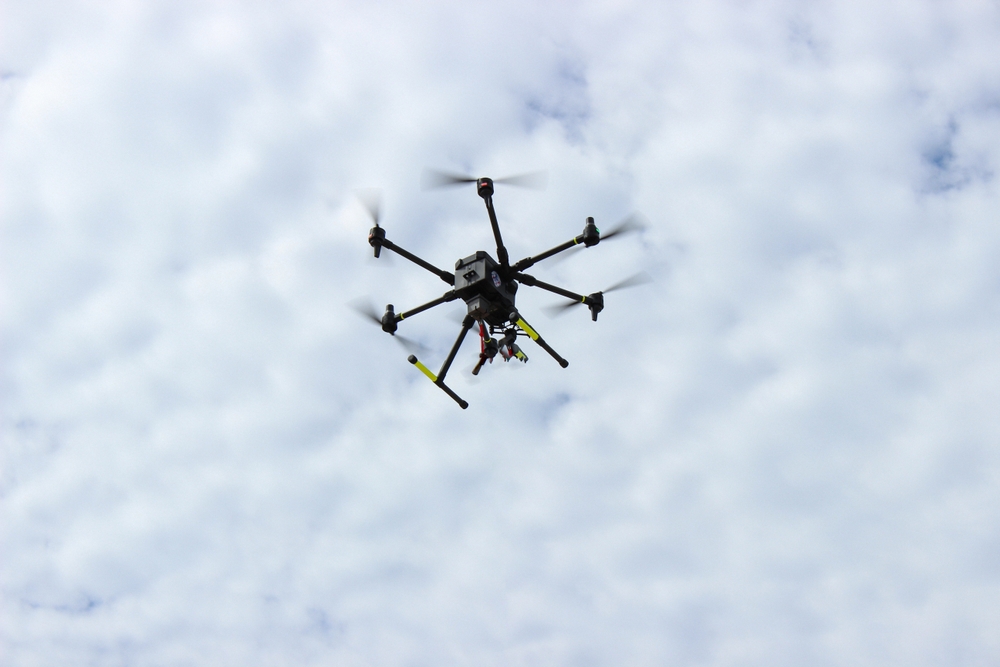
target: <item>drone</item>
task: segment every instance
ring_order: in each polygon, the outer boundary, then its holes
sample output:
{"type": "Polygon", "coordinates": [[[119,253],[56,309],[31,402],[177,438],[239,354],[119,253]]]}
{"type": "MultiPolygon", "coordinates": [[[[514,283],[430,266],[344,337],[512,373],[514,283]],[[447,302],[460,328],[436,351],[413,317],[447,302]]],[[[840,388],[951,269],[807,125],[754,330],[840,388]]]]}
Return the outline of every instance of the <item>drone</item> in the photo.
{"type": "Polygon", "coordinates": [[[389,240],[379,222],[378,202],[365,202],[375,223],[367,235],[376,259],[385,248],[434,274],[453,287],[440,297],[406,311],[397,313],[390,303],[380,317],[372,310],[359,309],[365,315],[380,325],[383,331],[395,336],[400,322],[442,304],[461,299],[468,306],[459,334],[438,373],[434,373],[413,354],[408,357],[409,361],[465,410],[469,404],[444,383],[446,376],[469,331],[476,325],[480,340],[480,356],[471,374],[475,375],[498,355],[506,362],[513,360],[526,363],[529,359],[516,342],[519,337],[530,338],[565,369],[570,363],[557,353],[522,316],[516,308],[515,299],[519,285],[540,288],[571,300],[553,308],[558,311],[583,304],[587,306],[595,323],[604,306],[604,293],[647,282],[646,274],[637,274],[599,292],[582,295],[542,281],[524,272],[536,263],[572,249],[589,248],[620,234],[645,228],[636,216],[628,217],[613,229],[602,235],[593,217],[587,217],[582,234],[537,255],[527,257],[512,264],[503,242],[493,202],[494,184],[505,184],[536,188],[544,175],[535,173],[497,179],[472,177],[428,170],[424,179],[426,187],[441,187],[474,183],[479,196],[484,200],[496,243],[496,259],[482,249],[456,262],[454,272],[442,270],[389,240]]]}

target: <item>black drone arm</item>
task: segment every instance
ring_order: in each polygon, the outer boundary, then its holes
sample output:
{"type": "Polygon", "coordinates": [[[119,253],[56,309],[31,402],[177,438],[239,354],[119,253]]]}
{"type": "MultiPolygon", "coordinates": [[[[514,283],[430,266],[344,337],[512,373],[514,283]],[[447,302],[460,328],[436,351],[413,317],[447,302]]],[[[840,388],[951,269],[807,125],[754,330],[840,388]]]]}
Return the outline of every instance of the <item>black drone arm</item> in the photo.
{"type": "Polygon", "coordinates": [[[503,244],[497,218],[493,205],[491,196],[484,196],[483,198],[485,201],[493,232],[497,246],[497,257],[500,263],[505,270],[509,268],[509,256],[507,251],[503,244]]]}
{"type": "Polygon", "coordinates": [[[525,258],[519,261],[512,266],[513,271],[521,271],[530,267],[536,263],[578,245],[584,241],[583,234],[535,256],[525,258]]]}
{"type": "MultiPolygon", "coordinates": [[[[398,323],[407,318],[441,304],[454,300],[459,297],[455,290],[451,290],[440,297],[403,313],[396,313],[392,304],[386,305],[386,310],[380,320],[383,331],[394,335],[398,327],[398,323]]],[[[378,319],[376,315],[372,315],[373,318],[378,319]]]]}
{"type": "Polygon", "coordinates": [[[369,242],[375,249],[375,256],[379,257],[379,252],[382,247],[386,248],[398,254],[403,257],[440,277],[443,281],[454,286],[454,274],[438,268],[395,244],[386,238],[384,229],[380,227],[375,227],[370,231],[369,238],[369,242]]]}
{"type": "Polygon", "coordinates": [[[530,275],[518,272],[514,276],[515,280],[526,285],[540,288],[565,297],[572,300],[573,303],[567,305],[574,305],[580,303],[587,305],[591,312],[593,322],[597,321],[597,317],[604,307],[603,292],[597,292],[586,296],[574,293],[568,290],[541,281],[530,275]]]}
{"type": "Polygon", "coordinates": [[[533,257],[528,257],[519,261],[511,267],[515,271],[523,271],[538,262],[569,249],[582,244],[587,247],[595,246],[601,241],[601,236],[593,217],[587,217],[583,233],[564,243],[533,257]]]}
{"type": "Polygon", "coordinates": [[[401,313],[397,316],[397,321],[401,321],[406,318],[442,304],[448,302],[452,301],[458,298],[458,294],[455,290],[451,290],[440,297],[424,304],[416,307],[408,311],[401,313]]]}
{"type": "Polygon", "coordinates": [[[463,342],[466,335],[474,323],[474,318],[470,315],[466,315],[463,321],[461,330],[438,374],[438,383],[442,383],[449,369],[452,364],[457,353],[463,342]]]}
{"type": "Polygon", "coordinates": [[[590,303],[589,297],[569,291],[560,287],[543,282],[528,274],[518,272],[514,274],[514,279],[523,284],[528,286],[537,287],[579,302],[586,304],[590,303]]]}

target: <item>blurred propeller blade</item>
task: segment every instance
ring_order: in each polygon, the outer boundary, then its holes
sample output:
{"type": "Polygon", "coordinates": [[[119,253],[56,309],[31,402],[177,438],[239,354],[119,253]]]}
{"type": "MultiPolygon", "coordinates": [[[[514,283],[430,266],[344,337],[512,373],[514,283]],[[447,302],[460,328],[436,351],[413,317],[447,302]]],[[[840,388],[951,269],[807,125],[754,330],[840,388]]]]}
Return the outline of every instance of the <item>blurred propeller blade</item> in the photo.
{"type": "MultiPolygon", "coordinates": [[[[461,174],[457,174],[428,168],[424,170],[422,177],[422,188],[427,189],[433,189],[477,182],[477,178],[461,174]]],[[[547,173],[543,171],[535,171],[501,178],[493,179],[494,183],[539,190],[545,188],[547,184],[547,173]]]]}
{"type": "Polygon", "coordinates": [[[602,293],[606,293],[618,290],[632,287],[652,282],[651,276],[645,272],[639,272],[603,290],[602,293]]]}
{"type": "Polygon", "coordinates": [[[422,187],[425,189],[433,189],[458,185],[469,183],[474,183],[478,180],[473,177],[436,170],[428,168],[424,170],[422,177],[422,187]]]}
{"type": "MultiPolygon", "coordinates": [[[[368,299],[360,298],[353,301],[349,304],[351,308],[364,317],[381,327],[381,316],[368,299]]],[[[427,352],[431,349],[408,337],[396,333],[391,336],[408,351],[414,354],[427,352]]]]}
{"type": "Polygon", "coordinates": [[[431,350],[422,344],[410,338],[398,334],[392,334],[393,338],[402,345],[405,349],[413,354],[422,354],[431,350]]]}
{"type": "Polygon", "coordinates": [[[575,256],[587,248],[583,245],[574,245],[568,249],[545,260],[550,266],[558,265],[575,256]]]}
{"type": "Polygon", "coordinates": [[[638,213],[633,213],[625,218],[609,231],[601,234],[601,241],[607,240],[621,234],[636,231],[640,231],[646,229],[648,225],[644,217],[638,213]]]}
{"type": "Polygon", "coordinates": [[[540,190],[546,188],[548,177],[547,172],[543,171],[535,171],[506,177],[502,178],[494,179],[494,183],[504,184],[531,189],[540,190]]]}
{"type": "MultiPolygon", "coordinates": [[[[652,277],[647,273],[643,271],[635,274],[599,292],[598,294],[603,294],[652,282],[652,277]]],[[[542,309],[548,314],[553,317],[561,315],[565,313],[571,308],[575,306],[584,305],[582,301],[571,300],[565,302],[545,307],[542,309]]]]}
{"type": "MultiPolygon", "coordinates": [[[[606,233],[601,233],[601,242],[605,241],[620,235],[636,231],[640,231],[645,229],[649,226],[644,216],[638,213],[633,213],[628,216],[606,233]]],[[[565,261],[574,256],[586,248],[582,245],[578,245],[572,247],[565,251],[558,254],[547,260],[550,265],[555,265],[565,261]]]]}
{"type": "Polygon", "coordinates": [[[373,220],[376,226],[379,226],[381,206],[381,191],[377,189],[359,189],[355,194],[364,206],[373,220]]]}
{"type": "Polygon", "coordinates": [[[349,304],[351,308],[361,315],[371,320],[375,323],[381,326],[381,317],[369,300],[360,298],[353,301],[349,304]]]}
{"type": "Polygon", "coordinates": [[[543,307],[543,309],[550,317],[554,317],[562,315],[569,311],[569,309],[575,306],[583,305],[583,301],[573,300],[565,302],[543,307]]]}

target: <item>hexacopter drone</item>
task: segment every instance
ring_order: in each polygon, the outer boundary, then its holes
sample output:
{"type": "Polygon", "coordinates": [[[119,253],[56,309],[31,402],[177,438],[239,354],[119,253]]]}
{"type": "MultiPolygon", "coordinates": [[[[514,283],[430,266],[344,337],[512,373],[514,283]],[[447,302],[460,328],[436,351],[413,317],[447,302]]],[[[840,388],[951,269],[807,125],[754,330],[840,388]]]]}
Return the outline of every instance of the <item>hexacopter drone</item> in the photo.
{"type": "Polygon", "coordinates": [[[575,247],[591,247],[622,233],[640,229],[644,226],[633,215],[602,236],[592,217],[587,217],[583,232],[570,240],[546,251],[511,264],[503,243],[492,199],[495,183],[530,186],[538,182],[540,174],[528,174],[501,179],[475,178],[428,170],[425,182],[431,187],[475,183],[479,195],[485,202],[497,247],[497,260],[481,250],[456,262],[454,273],[442,270],[393,243],[379,224],[379,207],[371,202],[368,207],[375,223],[367,238],[377,259],[383,248],[390,250],[434,274],[453,287],[440,297],[405,312],[396,313],[390,303],[380,319],[375,312],[364,312],[386,332],[395,336],[399,322],[439,305],[459,299],[467,304],[468,311],[463,320],[461,330],[439,372],[435,374],[412,354],[407,359],[464,409],[469,405],[445,384],[444,380],[469,330],[477,323],[481,345],[479,360],[471,372],[476,376],[487,361],[491,363],[498,353],[505,361],[527,362],[528,358],[515,342],[519,336],[529,337],[565,368],[569,363],[554,350],[520,314],[514,303],[519,284],[540,288],[572,300],[555,308],[559,310],[582,304],[589,308],[593,322],[604,307],[604,293],[648,281],[644,274],[637,274],[604,290],[584,296],[539,280],[523,271],[538,262],[575,247]]]}

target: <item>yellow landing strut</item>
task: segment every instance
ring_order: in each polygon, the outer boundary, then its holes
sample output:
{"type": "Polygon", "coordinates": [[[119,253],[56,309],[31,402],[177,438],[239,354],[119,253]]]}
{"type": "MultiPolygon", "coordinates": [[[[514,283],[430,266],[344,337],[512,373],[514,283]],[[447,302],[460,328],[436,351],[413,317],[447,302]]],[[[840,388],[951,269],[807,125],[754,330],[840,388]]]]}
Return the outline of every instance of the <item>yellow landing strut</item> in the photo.
{"type": "Polygon", "coordinates": [[[413,354],[408,357],[409,362],[413,364],[435,384],[456,401],[462,409],[467,409],[468,403],[460,397],[444,383],[444,379],[465,337],[475,320],[467,314],[463,321],[462,329],[448,356],[445,361],[438,375],[436,375],[422,363],[413,354]]]}
{"type": "Polygon", "coordinates": [[[561,367],[566,368],[570,363],[563,358],[545,342],[543,338],[522,318],[516,314],[517,319],[514,320],[515,324],[527,334],[534,341],[554,358],[559,363],[561,367]]]}
{"type": "Polygon", "coordinates": [[[415,355],[411,355],[408,359],[411,364],[413,364],[422,372],[433,382],[437,383],[437,376],[421,362],[417,358],[415,355]]]}
{"type": "Polygon", "coordinates": [[[451,388],[444,384],[443,379],[437,376],[421,362],[417,358],[414,354],[408,357],[409,362],[413,364],[433,382],[458,403],[462,409],[467,409],[469,404],[455,393],[451,388]]]}

